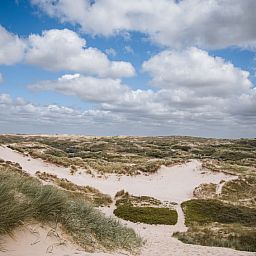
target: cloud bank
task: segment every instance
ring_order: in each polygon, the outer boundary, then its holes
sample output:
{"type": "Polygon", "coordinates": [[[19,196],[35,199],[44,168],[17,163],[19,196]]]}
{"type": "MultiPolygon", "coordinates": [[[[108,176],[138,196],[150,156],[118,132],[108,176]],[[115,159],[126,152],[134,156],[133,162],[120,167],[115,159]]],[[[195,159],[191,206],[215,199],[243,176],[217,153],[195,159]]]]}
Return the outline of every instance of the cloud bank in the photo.
{"type": "Polygon", "coordinates": [[[128,31],[137,31],[148,35],[152,41],[166,46],[173,47],[196,46],[206,48],[224,48],[230,46],[248,47],[255,48],[256,44],[256,32],[255,30],[256,18],[255,14],[256,4],[255,0],[184,0],[180,1],[174,0],[131,0],[127,1],[105,0],[98,0],[94,1],[86,0],[76,0],[76,6],[72,1],[66,0],[31,0],[32,4],[39,7],[43,11],[51,17],[56,17],[62,22],[67,22],[80,25],[82,30],[93,35],[100,35],[109,36],[128,31]]]}
{"type": "MultiPolygon", "coordinates": [[[[97,78],[79,75],[65,75],[56,80],[50,81],[42,81],[29,86],[30,89],[37,90],[52,90],[67,95],[74,95],[87,102],[88,101],[95,103],[98,111],[102,111],[111,114],[127,123],[132,122],[140,122],[147,123],[152,127],[157,127],[157,123],[167,127],[180,127],[184,125],[183,130],[195,129],[199,124],[210,130],[215,127],[221,130],[216,133],[220,133],[224,126],[230,127],[230,124],[237,127],[247,126],[249,122],[252,126],[256,126],[256,91],[249,79],[249,73],[240,69],[218,57],[212,57],[205,51],[195,48],[189,48],[181,51],[169,50],[164,51],[144,62],[143,67],[144,72],[148,72],[151,77],[152,90],[143,90],[139,89],[135,90],[126,85],[119,79],[97,78]]],[[[161,127],[157,129],[161,132],[161,127]]]]}

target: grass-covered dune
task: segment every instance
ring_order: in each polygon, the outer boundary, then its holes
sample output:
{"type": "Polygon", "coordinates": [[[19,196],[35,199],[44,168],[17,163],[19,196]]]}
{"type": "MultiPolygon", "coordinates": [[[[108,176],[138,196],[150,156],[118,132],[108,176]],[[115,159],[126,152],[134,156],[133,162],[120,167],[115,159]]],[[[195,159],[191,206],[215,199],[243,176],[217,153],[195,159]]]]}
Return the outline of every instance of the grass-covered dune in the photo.
{"type": "Polygon", "coordinates": [[[186,224],[189,228],[187,232],[183,233],[177,233],[174,235],[182,241],[188,243],[215,246],[230,247],[235,249],[249,251],[256,251],[256,208],[241,206],[223,202],[219,200],[205,199],[194,199],[182,203],[182,207],[184,211],[186,219],[186,224]]]}
{"type": "Polygon", "coordinates": [[[89,171],[94,169],[100,173],[111,173],[128,174],[132,175],[142,173],[153,173],[157,171],[161,165],[172,165],[186,162],[189,159],[198,159],[203,160],[203,166],[215,171],[219,171],[223,170],[230,173],[237,174],[243,173],[251,174],[252,169],[256,169],[256,139],[238,139],[234,140],[228,139],[216,139],[180,136],[139,137],[132,136],[126,137],[122,137],[115,136],[109,137],[77,136],[21,135],[0,135],[0,145],[5,144],[16,150],[26,154],[30,154],[33,158],[40,158],[49,162],[67,167],[73,166],[83,168],[89,171]]]}
{"type": "MultiPolygon", "coordinates": [[[[255,220],[256,198],[256,139],[222,139],[174,136],[144,137],[126,136],[114,137],[61,136],[35,135],[0,135],[0,145],[5,145],[24,154],[56,164],[70,168],[72,174],[81,168],[90,173],[104,175],[110,173],[129,175],[143,174],[148,175],[156,172],[162,164],[168,166],[186,162],[191,159],[199,159],[202,163],[202,167],[215,172],[224,172],[238,176],[238,178],[224,183],[220,193],[216,194],[217,184],[204,184],[194,191],[194,196],[198,199],[182,203],[186,216],[186,223],[189,228],[187,232],[174,234],[183,242],[204,245],[229,247],[241,250],[256,251],[256,229],[255,220]]],[[[159,219],[165,224],[176,223],[176,217],[175,212],[171,213],[157,202],[143,198],[128,197],[118,201],[115,213],[118,217],[136,222],[156,223],[159,219]]],[[[75,187],[64,180],[55,179],[50,181],[66,190],[75,190],[71,193],[87,194],[87,198],[91,200],[95,205],[106,205],[112,202],[107,197],[102,201],[103,196],[96,191],[92,191],[88,188],[75,187]]]]}
{"type": "Polygon", "coordinates": [[[0,164],[0,235],[11,234],[15,228],[27,221],[34,220],[47,224],[52,222],[61,224],[64,231],[71,236],[74,241],[86,250],[91,251],[97,248],[104,248],[107,250],[118,249],[133,250],[139,247],[142,243],[141,237],[140,239],[133,230],[123,226],[117,221],[111,218],[106,217],[79,196],[77,198],[69,192],[50,185],[43,185],[40,181],[25,174],[21,169],[2,161],[0,164]]]}

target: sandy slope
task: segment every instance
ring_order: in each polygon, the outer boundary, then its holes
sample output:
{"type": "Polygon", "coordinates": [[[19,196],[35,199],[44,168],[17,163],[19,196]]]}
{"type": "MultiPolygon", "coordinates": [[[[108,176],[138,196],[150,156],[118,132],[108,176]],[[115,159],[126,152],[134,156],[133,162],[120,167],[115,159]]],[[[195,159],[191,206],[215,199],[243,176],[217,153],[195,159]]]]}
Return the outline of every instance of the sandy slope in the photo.
{"type": "Polygon", "coordinates": [[[211,172],[206,170],[202,170],[200,161],[194,160],[184,165],[169,167],[162,167],[156,174],[135,176],[125,176],[109,175],[105,177],[98,178],[88,174],[83,171],[78,171],[75,175],[71,175],[69,168],[61,167],[43,161],[40,159],[35,159],[25,156],[6,147],[0,147],[0,157],[5,160],[17,162],[21,165],[23,169],[33,175],[38,171],[43,171],[48,173],[55,174],[60,178],[65,178],[78,185],[89,185],[98,189],[107,194],[110,194],[113,198],[117,191],[119,191],[123,189],[133,195],[146,195],[154,197],[162,201],[170,201],[180,203],[193,197],[194,188],[203,183],[213,183],[217,184],[222,180],[228,180],[236,178],[235,176],[228,175],[218,172],[211,172]]]}
{"type": "Polygon", "coordinates": [[[49,255],[62,256],[66,255],[73,256],[83,256],[87,254],[81,250],[79,250],[78,246],[75,246],[67,240],[60,230],[52,228],[48,226],[44,226],[44,227],[37,223],[31,223],[23,226],[17,229],[16,230],[12,239],[8,236],[1,237],[1,243],[7,251],[3,252],[0,252],[0,255],[7,256],[42,256],[49,255]]]}
{"type": "MultiPolygon", "coordinates": [[[[124,224],[135,229],[147,242],[143,248],[140,255],[151,256],[161,255],[162,256],[188,256],[192,255],[205,256],[224,256],[255,255],[255,253],[243,252],[225,248],[219,248],[185,244],[172,237],[173,232],[186,230],[184,223],[184,216],[179,204],[183,201],[187,200],[193,197],[193,189],[203,183],[212,183],[219,184],[221,180],[228,180],[236,178],[236,177],[219,173],[213,173],[201,169],[201,162],[194,160],[187,164],[168,168],[163,166],[157,174],[146,176],[142,175],[136,177],[111,175],[107,178],[96,178],[81,171],[82,174],[70,175],[69,170],[65,168],[46,163],[39,159],[34,159],[22,155],[6,147],[0,147],[0,158],[19,163],[23,169],[34,175],[36,171],[43,171],[57,175],[61,178],[65,178],[79,185],[89,185],[99,189],[103,192],[114,196],[117,191],[124,189],[130,193],[136,195],[145,195],[152,196],[161,200],[172,201],[178,203],[177,208],[179,216],[178,222],[175,226],[155,225],[137,224],[125,221],[122,221],[124,224]]],[[[17,230],[15,234],[16,239],[5,238],[5,248],[10,251],[0,254],[6,256],[12,256],[45,255],[46,250],[52,243],[56,243],[55,238],[48,238],[46,243],[44,238],[42,241],[43,245],[36,248],[37,244],[30,245],[32,237],[27,232],[25,236],[21,230],[17,230]],[[8,254],[14,249],[17,253],[8,254]]],[[[88,253],[84,253],[75,250],[73,244],[65,243],[67,245],[57,246],[53,255],[103,255],[101,256],[113,255],[118,256],[124,254],[88,253]],[[58,250],[62,250],[59,254],[58,250]]],[[[106,215],[113,215],[113,207],[109,208],[102,208],[106,215]]],[[[45,230],[39,228],[40,237],[45,237],[45,230]]],[[[219,194],[221,185],[219,186],[218,191],[219,194]]]]}

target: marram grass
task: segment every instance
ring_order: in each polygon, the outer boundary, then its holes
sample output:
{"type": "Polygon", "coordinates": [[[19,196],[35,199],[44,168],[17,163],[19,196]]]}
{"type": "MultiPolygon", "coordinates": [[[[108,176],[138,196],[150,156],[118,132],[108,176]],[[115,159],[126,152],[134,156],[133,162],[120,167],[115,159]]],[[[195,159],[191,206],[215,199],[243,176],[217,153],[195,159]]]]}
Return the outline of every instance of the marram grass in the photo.
{"type": "Polygon", "coordinates": [[[36,179],[28,176],[12,166],[2,163],[0,166],[0,235],[12,233],[15,227],[21,225],[26,221],[33,219],[37,220],[43,223],[54,222],[60,223],[65,231],[74,239],[74,241],[87,250],[92,250],[96,248],[133,250],[141,246],[142,240],[132,229],[122,226],[118,221],[104,215],[96,209],[90,204],[78,198],[70,196],[70,193],[50,185],[44,185],[36,179]]]}

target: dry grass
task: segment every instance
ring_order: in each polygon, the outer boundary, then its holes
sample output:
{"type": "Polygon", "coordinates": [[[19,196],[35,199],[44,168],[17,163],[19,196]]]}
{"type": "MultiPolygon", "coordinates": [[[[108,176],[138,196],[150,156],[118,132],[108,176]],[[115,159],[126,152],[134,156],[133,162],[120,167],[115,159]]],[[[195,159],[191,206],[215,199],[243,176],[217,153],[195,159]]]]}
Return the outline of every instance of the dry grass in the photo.
{"type": "Polygon", "coordinates": [[[80,198],[90,202],[95,206],[110,206],[113,202],[110,195],[104,194],[99,191],[99,190],[89,186],[80,186],[75,184],[71,182],[66,179],[61,179],[59,178],[55,175],[43,172],[36,172],[36,176],[42,180],[49,182],[58,186],[59,187],[71,192],[74,196],[76,196],[80,197],[80,198]]]}

